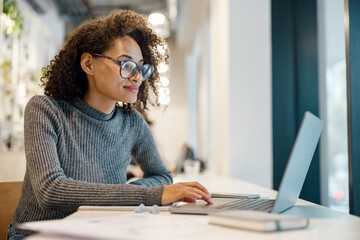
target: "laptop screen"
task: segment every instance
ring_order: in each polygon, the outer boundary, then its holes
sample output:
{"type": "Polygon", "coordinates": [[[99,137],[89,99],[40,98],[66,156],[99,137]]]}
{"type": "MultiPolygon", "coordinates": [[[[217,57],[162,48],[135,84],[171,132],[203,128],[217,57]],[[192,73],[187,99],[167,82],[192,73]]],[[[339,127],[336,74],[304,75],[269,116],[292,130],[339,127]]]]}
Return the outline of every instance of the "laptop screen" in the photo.
{"type": "Polygon", "coordinates": [[[323,121],[318,118],[309,112],[305,112],[303,119],[296,138],[283,176],[281,182],[275,204],[272,212],[276,213],[280,213],[293,206],[298,199],[316,148],[318,142],[324,125],[323,121]]]}

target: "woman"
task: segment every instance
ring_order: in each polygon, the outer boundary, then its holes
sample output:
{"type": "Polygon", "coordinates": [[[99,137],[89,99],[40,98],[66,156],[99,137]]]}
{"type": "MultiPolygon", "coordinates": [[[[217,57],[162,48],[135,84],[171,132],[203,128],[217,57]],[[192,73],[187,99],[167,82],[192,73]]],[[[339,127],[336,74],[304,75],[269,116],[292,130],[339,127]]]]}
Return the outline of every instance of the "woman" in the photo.
{"type": "Polygon", "coordinates": [[[168,56],[160,53],[159,48],[164,47],[163,41],[149,28],[146,20],[134,12],[117,10],[106,17],[89,20],[75,30],[70,36],[63,47],[44,71],[42,82],[45,87],[45,96],[35,96],[28,103],[25,112],[25,147],[27,166],[21,198],[13,220],[8,231],[8,239],[17,239],[33,233],[16,228],[16,224],[29,221],[65,218],[82,205],[138,205],[142,203],[146,205],[164,205],[179,201],[193,202],[197,199],[203,199],[211,204],[210,196],[206,188],[196,182],[172,184],[172,177],[160,158],[150,130],[145,121],[137,111],[131,109],[131,104],[135,104],[137,108],[147,109],[149,88],[158,96],[157,85],[159,81],[158,66],[161,61],[167,61],[168,56]],[[126,185],[126,169],[133,153],[144,174],[143,178],[126,185]],[[121,107],[116,104],[122,102],[121,107]]]}

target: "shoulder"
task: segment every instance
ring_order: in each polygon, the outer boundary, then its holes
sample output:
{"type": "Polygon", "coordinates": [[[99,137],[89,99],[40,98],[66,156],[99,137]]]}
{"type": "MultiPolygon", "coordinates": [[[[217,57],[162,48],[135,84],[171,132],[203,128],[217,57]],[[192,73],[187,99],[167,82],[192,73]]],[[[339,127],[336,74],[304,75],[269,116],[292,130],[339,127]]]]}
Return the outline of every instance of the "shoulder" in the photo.
{"type": "Polygon", "coordinates": [[[36,95],[32,97],[31,98],[28,102],[26,107],[29,108],[29,107],[42,106],[49,106],[54,105],[55,101],[57,101],[48,96],[44,95],[36,95]]]}
{"type": "Polygon", "coordinates": [[[134,109],[129,113],[128,114],[127,109],[117,108],[117,111],[121,111],[122,116],[120,118],[128,127],[131,131],[135,139],[137,139],[145,134],[143,133],[146,132],[150,131],[149,127],[142,115],[138,110],[134,109]]]}
{"type": "Polygon", "coordinates": [[[134,109],[131,110],[133,111],[129,114],[132,115],[133,118],[140,120],[144,120],[143,116],[141,114],[138,110],[134,109]]]}
{"type": "Polygon", "coordinates": [[[48,115],[53,115],[54,117],[58,114],[60,107],[59,108],[60,101],[56,100],[51,97],[44,95],[34,95],[28,102],[25,109],[25,115],[38,115],[38,118],[39,116],[44,114],[50,116],[48,115]]]}
{"type": "Polygon", "coordinates": [[[140,127],[148,126],[147,125],[147,124],[144,118],[140,112],[137,110],[135,109],[134,108],[130,114],[132,121],[133,119],[134,124],[136,124],[140,127]]]}

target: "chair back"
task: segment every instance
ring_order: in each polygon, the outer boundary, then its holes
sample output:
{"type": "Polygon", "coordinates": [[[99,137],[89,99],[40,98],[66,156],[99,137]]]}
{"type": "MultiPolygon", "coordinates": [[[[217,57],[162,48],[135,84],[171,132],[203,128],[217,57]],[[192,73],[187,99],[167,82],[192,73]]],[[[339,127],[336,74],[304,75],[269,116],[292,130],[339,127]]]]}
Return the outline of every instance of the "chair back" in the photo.
{"type": "Polygon", "coordinates": [[[23,182],[0,182],[0,240],[5,239],[6,239],[7,230],[8,226],[11,222],[13,217],[21,195],[22,186],[23,182]]]}

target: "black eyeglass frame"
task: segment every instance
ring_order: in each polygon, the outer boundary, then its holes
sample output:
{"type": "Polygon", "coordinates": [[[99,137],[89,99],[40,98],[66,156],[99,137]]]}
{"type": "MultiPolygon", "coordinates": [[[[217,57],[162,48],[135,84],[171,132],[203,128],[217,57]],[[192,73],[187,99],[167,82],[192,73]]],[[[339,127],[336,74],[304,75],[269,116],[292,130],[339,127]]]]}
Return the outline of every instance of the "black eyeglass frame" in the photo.
{"type": "Polygon", "coordinates": [[[142,78],[142,82],[146,81],[152,74],[154,70],[154,66],[153,66],[149,64],[145,64],[140,67],[137,63],[131,60],[122,60],[122,61],[105,55],[96,53],[90,53],[91,55],[105,58],[116,62],[120,64],[120,72],[120,76],[125,79],[128,79],[135,75],[136,71],[140,73],[142,78]],[[122,68],[121,67],[125,62],[133,62],[135,65],[136,66],[129,77],[124,77],[121,72],[122,68]],[[144,78],[144,76],[140,70],[145,66],[149,66],[148,70],[145,72],[151,71],[151,72],[147,78],[144,78]]]}

